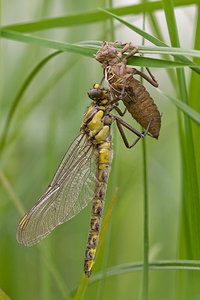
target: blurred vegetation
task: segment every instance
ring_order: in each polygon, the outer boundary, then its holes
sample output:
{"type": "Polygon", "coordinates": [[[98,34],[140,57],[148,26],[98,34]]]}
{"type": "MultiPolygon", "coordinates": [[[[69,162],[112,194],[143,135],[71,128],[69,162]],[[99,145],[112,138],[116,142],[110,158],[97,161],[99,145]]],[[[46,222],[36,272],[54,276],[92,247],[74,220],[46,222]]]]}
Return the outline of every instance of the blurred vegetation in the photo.
{"type": "MultiPolygon", "coordinates": [[[[200,32],[199,1],[187,0],[144,2],[129,6],[123,2],[116,4],[111,2],[86,0],[82,1],[8,1],[2,0],[0,6],[2,10],[1,21],[1,33],[0,132],[0,299],[49,299],[122,299],[199,299],[200,289],[200,240],[199,236],[200,220],[200,199],[199,195],[200,177],[200,111],[199,52],[189,49],[200,49],[199,30],[200,32]],[[157,104],[162,115],[162,124],[159,141],[146,136],[144,149],[142,141],[130,150],[126,149],[115,127],[113,135],[114,154],[105,202],[104,217],[111,212],[109,205],[118,186],[117,196],[101,249],[95,264],[93,275],[89,282],[82,278],[83,272],[83,260],[88,231],[91,205],[75,218],[57,229],[37,246],[30,248],[17,244],[15,237],[15,230],[20,218],[35,202],[47,186],[66,149],[78,134],[83,115],[90,102],[86,93],[95,82],[99,82],[102,77],[102,68],[93,56],[102,40],[123,42],[130,41],[135,45],[142,45],[142,36],[146,38],[145,45],[139,47],[140,53],[149,53],[151,70],[159,83],[160,92],[148,84],[144,83],[157,104]],[[146,32],[141,31],[145,12],[146,32]],[[110,10],[114,15],[98,9],[99,7],[110,10]],[[157,61],[151,60],[152,56],[160,59],[157,61]],[[190,66],[181,69],[181,64],[190,66]],[[147,161],[144,169],[144,156],[147,161]],[[173,58],[176,65],[172,68],[173,58]],[[143,260],[146,267],[143,272],[143,260]]],[[[140,126],[127,114],[125,120],[140,131],[140,126]]],[[[144,67],[147,62],[140,57],[137,64],[144,67]]],[[[130,141],[133,137],[127,133],[130,141]]]]}

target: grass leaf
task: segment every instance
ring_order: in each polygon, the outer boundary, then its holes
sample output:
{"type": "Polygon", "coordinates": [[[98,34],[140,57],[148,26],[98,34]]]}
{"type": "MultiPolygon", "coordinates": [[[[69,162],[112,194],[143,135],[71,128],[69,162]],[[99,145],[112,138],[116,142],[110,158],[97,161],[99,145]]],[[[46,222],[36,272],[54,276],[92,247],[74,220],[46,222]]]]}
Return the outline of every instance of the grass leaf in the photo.
{"type": "MultiPolygon", "coordinates": [[[[181,150],[182,176],[182,210],[180,226],[180,232],[179,257],[189,259],[195,259],[199,258],[200,248],[200,240],[199,233],[200,221],[199,217],[200,205],[199,188],[197,173],[197,164],[191,122],[191,120],[184,114],[182,123],[181,116],[178,113],[179,125],[179,130],[181,150]]],[[[178,33],[174,11],[173,2],[171,1],[163,0],[163,4],[171,42],[173,46],[180,47],[180,43],[178,33]]],[[[184,69],[177,69],[177,75],[180,97],[185,104],[189,104],[184,69]]],[[[182,288],[185,295],[189,294],[192,299],[199,289],[198,279],[197,281],[192,281],[188,275],[188,283],[191,281],[192,284],[185,285],[184,280],[182,280],[182,288]]]]}
{"type": "MultiPolygon", "coordinates": [[[[105,237],[106,232],[108,227],[109,222],[112,212],[114,204],[116,199],[117,193],[117,188],[116,188],[113,196],[108,209],[101,229],[98,245],[96,255],[96,260],[102,247],[103,241],[105,237]]],[[[88,280],[84,274],[82,277],[81,281],[78,288],[77,289],[74,299],[76,300],[83,299],[88,283],[88,280]]]]}
{"type": "Polygon", "coordinates": [[[53,53],[44,58],[43,60],[39,62],[37,66],[32,70],[23,83],[17,94],[9,111],[4,128],[2,135],[0,146],[0,153],[1,153],[4,147],[12,120],[17,108],[24,93],[32,81],[41,69],[50,59],[58,55],[58,54],[62,53],[61,51],[57,51],[53,53]]]}
{"type": "MultiPolygon", "coordinates": [[[[106,13],[96,10],[94,11],[77,14],[73,14],[61,17],[53,18],[47,18],[33,22],[24,23],[5,26],[2,28],[21,32],[29,32],[43,30],[52,28],[65,27],[70,26],[68,27],[75,26],[85,24],[93,23],[106,20],[111,18],[106,13]]],[[[153,2],[149,2],[145,3],[145,7],[143,4],[138,4],[127,6],[117,8],[113,8],[108,11],[120,15],[126,15],[139,14],[145,11],[150,12],[162,9],[162,1],[155,1],[153,2]]],[[[183,6],[195,4],[199,4],[198,0],[174,0],[175,6],[183,6]]]]}
{"type": "MultiPolygon", "coordinates": [[[[160,261],[155,261],[149,262],[149,269],[152,270],[187,270],[200,271],[200,261],[196,260],[162,260],[160,261]]],[[[115,275],[137,271],[142,271],[143,269],[143,262],[132,262],[134,263],[129,263],[125,264],[117,265],[106,270],[106,277],[117,276],[115,275]]],[[[92,284],[102,278],[102,273],[98,273],[93,276],[88,284],[92,284]]]]}
{"type": "MultiPolygon", "coordinates": [[[[177,59],[181,61],[190,63],[192,62],[185,57],[178,55],[180,52],[179,53],[175,51],[174,53],[171,53],[167,51],[168,45],[156,38],[144,31],[128,22],[114,14],[106,10],[102,10],[112,16],[117,20],[123,24],[140,35],[144,38],[146,39],[157,46],[163,47],[167,47],[166,48],[162,53],[162,49],[157,49],[159,52],[159,54],[171,54],[175,56],[176,58],[177,59]]],[[[199,74],[200,74],[200,70],[194,65],[194,67],[191,67],[193,70],[199,74]]],[[[192,50],[192,52],[194,51],[199,58],[199,53],[196,53],[196,51],[198,50],[192,50]]],[[[182,49],[178,48],[177,47],[177,51],[182,51],[182,49]]],[[[143,53],[151,53],[145,50],[144,52],[140,52],[143,53]]],[[[140,45],[139,50],[141,50],[144,48],[141,46],[140,45]]],[[[157,53],[155,48],[152,52],[157,53]]],[[[188,55],[186,53],[182,55],[188,55]]],[[[149,50],[151,49],[149,46],[149,50]]],[[[146,45],[145,48],[146,50],[146,45]]]]}
{"type": "Polygon", "coordinates": [[[13,31],[7,30],[2,30],[1,35],[5,38],[9,38],[9,39],[33,44],[62,51],[67,51],[75,54],[79,54],[91,57],[96,53],[96,49],[93,49],[88,47],[84,47],[80,45],[60,42],[50,40],[43,38],[38,37],[31,35],[24,34],[13,31]]]}
{"type": "Polygon", "coordinates": [[[7,294],[6,296],[6,294],[0,287],[0,300],[11,300],[10,296],[9,298],[7,294]]]}
{"type": "Polygon", "coordinates": [[[200,113],[199,113],[191,108],[191,107],[179,100],[175,98],[168,95],[159,89],[158,90],[159,92],[167,98],[173,103],[183,112],[190,118],[199,126],[200,126],[200,113]]]}

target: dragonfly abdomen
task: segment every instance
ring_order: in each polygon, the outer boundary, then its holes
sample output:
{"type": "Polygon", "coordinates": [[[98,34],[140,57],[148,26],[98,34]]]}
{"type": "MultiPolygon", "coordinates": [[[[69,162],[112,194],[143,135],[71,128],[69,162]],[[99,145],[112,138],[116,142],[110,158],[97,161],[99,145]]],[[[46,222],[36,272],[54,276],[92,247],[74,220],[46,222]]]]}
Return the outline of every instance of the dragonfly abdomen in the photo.
{"type": "Polygon", "coordinates": [[[111,143],[107,141],[101,144],[98,144],[96,151],[96,159],[97,169],[95,186],[95,190],[93,200],[92,208],[90,225],[88,238],[87,247],[85,252],[84,263],[84,270],[87,278],[91,276],[92,268],[95,262],[95,258],[97,243],[98,243],[101,220],[103,209],[105,193],[108,179],[110,166],[112,158],[111,143]]]}

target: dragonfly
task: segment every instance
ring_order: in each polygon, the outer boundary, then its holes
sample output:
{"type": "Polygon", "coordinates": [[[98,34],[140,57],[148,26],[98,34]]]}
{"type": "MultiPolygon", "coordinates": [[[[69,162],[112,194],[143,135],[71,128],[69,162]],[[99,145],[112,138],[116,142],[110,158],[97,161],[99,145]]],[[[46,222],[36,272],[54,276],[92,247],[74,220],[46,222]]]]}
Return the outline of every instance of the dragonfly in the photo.
{"type": "Polygon", "coordinates": [[[118,116],[111,113],[115,108],[120,115],[120,109],[116,106],[116,102],[109,89],[104,88],[98,84],[95,84],[88,94],[92,102],[84,115],[79,133],[66,152],[51,181],[48,187],[35,204],[22,218],[17,227],[16,234],[16,238],[19,243],[28,246],[32,246],[42,240],[58,226],[68,221],[80,213],[92,200],[92,209],[87,244],[84,259],[84,269],[86,277],[90,278],[95,260],[95,256],[100,230],[105,195],[112,157],[112,146],[111,125],[116,122],[117,126],[127,148],[131,148],[142,138],[147,135],[152,120],[150,120],[145,132],[141,133],[133,128],[118,116]],[[132,144],[129,144],[124,132],[124,126],[138,137],[132,144]]]}
{"type": "Polygon", "coordinates": [[[138,52],[138,48],[130,44],[132,43],[119,44],[124,46],[122,50],[118,52],[115,46],[117,42],[111,44],[105,41],[104,41],[101,47],[94,58],[101,63],[104,70],[104,76],[111,89],[114,94],[121,97],[124,104],[133,117],[143,128],[147,128],[150,119],[154,118],[153,119],[150,126],[149,131],[152,137],[158,139],[159,134],[161,125],[161,116],[156,104],[144,86],[138,80],[133,77],[135,75],[139,75],[155,87],[158,87],[158,84],[154,77],[148,68],[146,68],[150,76],[150,77],[144,73],[134,68],[127,67],[128,60],[138,52]],[[133,49],[125,56],[122,60],[122,56],[128,49],[133,49]]]}

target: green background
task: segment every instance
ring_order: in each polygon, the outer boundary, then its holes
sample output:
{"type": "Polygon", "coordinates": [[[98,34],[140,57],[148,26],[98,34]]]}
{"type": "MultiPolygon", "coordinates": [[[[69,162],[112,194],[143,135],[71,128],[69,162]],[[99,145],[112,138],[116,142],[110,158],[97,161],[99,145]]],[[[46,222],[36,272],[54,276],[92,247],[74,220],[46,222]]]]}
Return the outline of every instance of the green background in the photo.
{"type": "MultiPolygon", "coordinates": [[[[45,65],[35,73],[32,81],[26,81],[29,75],[40,62],[55,50],[29,42],[29,35],[40,37],[45,43],[45,39],[73,44],[82,41],[130,41],[135,45],[142,45],[142,37],[123,24],[108,17],[106,13],[100,12],[98,8],[119,7],[113,12],[142,29],[143,23],[143,13],[146,9],[145,30],[170,45],[179,48],[178,37],[173,20],[171,1],[156,1],[154,5],[148,5],[143,2],[139,5],[120,3],[115,4],[102,1],[24,1],[3,0],[1,4],[1,25],[5,26],[17,23],[26,23],[47,18],[45,31],[37,29],[31,24],[28,30],[25,25],[21,30],[29,33],[25,37],[25,43],[14,41],[3,26],[1,33],[1,64],[0,141],[3,142],[5,126],[10,111],[15,103],[9,129],[6,134],[4,146],[1,150],[0,193],[0,290],[0,299],[72,299],[83,275],[83,261],[89,225],[91,205],[69,222],[59,227],[37,247],[27,248],[17,243],[15,237],[16,227],[23,213],[31,208],[49,183],[59,162],[70,144],[78,134],[84,112],[90,103],[87,93],[95,82],[100,82],[102,75],[102,66],[85,52],[83,55],[64,52],[47,61],[45,65]],[[59,23],[59,27],[52,25],[49,18],[72,15],[71,20],[66,24],[59,23]],[[88,12],[96,12],[93,20],[88,12]],[[18,94],[24,83],[23,95],[18,94]],[[103,21],[96,22],[98,15],[103,21]]],[[[200,299],[200,280],[199,262],[193,261],[200,259],[199,182],[200,167],[199,114],[196,115],[197,122],[190,122],[171,101],[149,84],[145,82],[146,87],[155,101],[162,115],[162,126],[158,141],[146,136],[146,168],[144,173],[144,153],[143,142],[138,143],[133,149],[127,150],[114,124],[113,129],[113,161],[105,201],[104,216],[107,212],[116,187],[118,187],[118,193],[100,253],[96,261],[92,278],[84,294],[80,294],[85,299],[200,299]],[[137,262],[143,263],[144,258],[158,262],[159,271],[151,267],[143,272],[141,267],[137,270],[137,262]],[[185,259],[185,267],[191,262],[191,271],[181,265],[180,260],[177,264],[182,271],[177,271],[175,260],[185,259]],[[114,275],[109,277],[105,273],[106,269],[119,265],[114,275]],[[103,279],[93,282],[97,273],[103,274],[103,279]],[[147,194],[148,208],[144,209],[144,194],[147,194]],[[164,268],[161,261],[167,261],[164,268]],[[149,232],[149,244],[146,236],[149,232]],[[145,184],[144,174],[148,180],[145,184]]],[[[150,69],[158,81],[160,90],[171,96],[189,104],[195,111],[200,112],[199,97],[199,74],[185,67],[186,81],[182,69],[170,69],[162,67],[150,69]]],[[[199,10],[198,1],[181,1],[174,1],[178,32],[181,46],[186,49],[199,49],[199,10]],[[187,4],[197,3],[191,6],[187,4]]],[[[143,131],[127,112],[124,119],[135,128],[143,131]]],[[[128,140],[132,141],[135,137],[127,132],[128,140]]],[[[19,29],[13,27],[20,41],[19,29]]],[[[161,57],[151,53],[149,57],[161,57]]],[[[198,54],[194,62],[199,63],[198,54]]],[[[187,106],[186,113],[190,113],[187,106]]]]}

